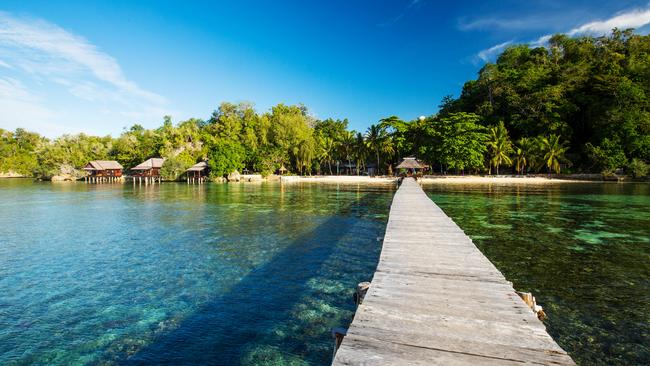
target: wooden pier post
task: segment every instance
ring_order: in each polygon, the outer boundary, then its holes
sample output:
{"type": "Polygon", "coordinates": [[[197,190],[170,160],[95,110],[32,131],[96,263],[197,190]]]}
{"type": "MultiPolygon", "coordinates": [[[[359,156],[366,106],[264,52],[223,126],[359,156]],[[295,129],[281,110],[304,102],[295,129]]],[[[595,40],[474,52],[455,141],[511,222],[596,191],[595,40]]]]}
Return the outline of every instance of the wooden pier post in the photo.
{"type": "Polygon", "coordinates": [[[370,287],[371,282],[362,282],[357,285],[356,291],[354,295],[354,300],[356,305],[358,306],[362,303],[365,296],[367,292],[370,287]]]}
{"type": "Polygon", "coordinates": [[[334,340],[333,359],[336,355],[336,353],[340,346],[343,341],[343,340],[347,333],[347,329],[339,327],[335,328],[332,328],[331,331],[332,336],[334,340]]]}

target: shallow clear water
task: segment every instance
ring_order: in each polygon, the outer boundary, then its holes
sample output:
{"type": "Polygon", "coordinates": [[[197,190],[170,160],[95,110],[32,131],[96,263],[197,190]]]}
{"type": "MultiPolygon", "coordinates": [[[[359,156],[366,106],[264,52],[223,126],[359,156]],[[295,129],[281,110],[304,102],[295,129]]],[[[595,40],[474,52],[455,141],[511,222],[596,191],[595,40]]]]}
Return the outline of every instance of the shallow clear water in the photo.
{"type": "Polygon", "coordinates": [[[141,364],[329,364],[333,345],[329,328],[349,325],[354,309],[352,294],[357,283],[371,278],[377,262],[392,195],[392,188],[346,186],[257,184],[188,186],[184,184],[164,184],[160,186],[100,185],[34,183],[23,180],[0,180],[0,365],[141,364]]]}
{"type": "Polygon", "coordinates": [[[481,250],[519,290],[532,292],[544,308],[549,318],[545,322],[549,333],[580,365],[650,365],[650,184],[616,184],[586,183],[577,184],[515,186],[499,185],[432,185],[424,187],[431,198],[469,235],[481,250]]]}

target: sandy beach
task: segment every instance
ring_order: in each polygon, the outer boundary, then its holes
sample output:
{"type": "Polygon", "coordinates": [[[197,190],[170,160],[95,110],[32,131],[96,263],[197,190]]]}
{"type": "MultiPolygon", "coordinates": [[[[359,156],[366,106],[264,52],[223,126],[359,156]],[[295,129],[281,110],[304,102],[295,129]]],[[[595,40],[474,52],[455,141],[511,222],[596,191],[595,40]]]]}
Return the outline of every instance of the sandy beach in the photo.
{"type": "Polygon", "coordinates": [[[441,176],[439,177],[432,177],[422,178],[418,181],[422,184],[547,184],[570,183],[582,183],[589,182],[588,180],[562,179],[542,177],[537,176],[533,177],[521,176],[522,177],[505,176],[501,177],[475,176],[441,176]]]}
{"type": "MultiPolygon", "coordinates": [[[[418,180],[421,184],[429,185],[427,184],[548,184],[571,183],[582,183],[589,182],[589,180],[565,179],[550,178],[537,176],[523,176],[519,177],[509,176],[494,177],[482,176],[440,176],[438,177],[425,177],[418,180]]],[[[393,184],[397,182],[398,177],[379,177],[357,176],[284,176],[280,178],[283,183],[325,183],[348,184],[393,184]]]]}
{"type": "Polygon", "coordinates": [[[304,182],[311,183],[324,183],[347,184],[396,184],[398,177],[380,177],[358,176],[285,176],[281,176],[281,183],[300,183],[304,182]]]}

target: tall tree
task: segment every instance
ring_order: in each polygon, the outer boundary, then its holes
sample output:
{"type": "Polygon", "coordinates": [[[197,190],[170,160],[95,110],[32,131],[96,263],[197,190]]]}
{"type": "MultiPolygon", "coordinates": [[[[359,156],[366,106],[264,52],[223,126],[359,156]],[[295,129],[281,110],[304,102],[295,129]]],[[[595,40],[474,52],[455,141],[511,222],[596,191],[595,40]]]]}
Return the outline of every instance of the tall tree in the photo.
{"type": "Polygon", "coordinates": [[[380,169],[380,153],[385,145],[386,133],[384,129],[379,125],[371,125],[368,129],[365,136],[365,142],[368,149],[374,152],[376,159],[377,167],[378,173],[380,169]]]}
{"type": "Polygon", "coordinates": [[[352,158],[354,156],[355,142],[355,132],[345,130],[340,138],[339,144],[339,148],[341,152],[341,156],[348,162],[348,167],[350,167],[352,158]]]}
{"type": "Polygon", "coordinates": [[[545,137],[541,140],[542,142],[542,150],[544,153],[544,160],[549,173],[553,171],[558,174],[560,173],[560,163],[565,160],[565,155],[567,148],[560,140],[560,135],[550,135],[549,137],[545,137]]]}
{"type": "Polygon", "coordinates": [[[490,165],[496,167],[496,174],[499,175],[499,166],[503,164],[508,166],[512,163],[509,155],[513,152],[512,144],[508,135],[508,133],[504,125],[503,121],[500,121],[496,126],[489,129],[489,134],[487,142],[488,152],[490,156],[490,165]]]}

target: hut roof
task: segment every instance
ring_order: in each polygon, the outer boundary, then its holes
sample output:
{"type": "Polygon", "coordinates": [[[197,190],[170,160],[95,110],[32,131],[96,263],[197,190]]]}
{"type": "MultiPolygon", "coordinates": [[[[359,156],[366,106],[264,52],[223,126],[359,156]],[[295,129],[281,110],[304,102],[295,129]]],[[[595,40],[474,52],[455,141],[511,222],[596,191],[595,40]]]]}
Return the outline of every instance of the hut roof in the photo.
{"type": "Polygon", "coordinates": [[[201,171],[205,170],[208,166],[207,162],[203,161],[202,161],[198,163],[186,170],[187,172],[192,171],[201,171]]]}
{"type": "Polygon", "coordinates": [[[277,170],[282,171],[287,171],[287,168],[283,165],[277,170]]]}
{"type": "Polygon", "coordinates": [[[395,168],[400,169],[422,169],[424,168],[423,164],[422,164],[415,159],[417,158],[411,157],[406,157],[408,158],[404,158],[402,162],[395,168]]]}
{"type": "Polygon", "coordinates": [[[109,161],[97,160],[95,161],[90,161],[84,168],[84,170],[90,170],[88,171],[97,170],[108,170],[123,169],[122,165],[121,165],[116,161],[109,161]]]}
{"type": "Polygon", "coordinates": [[[151,158],[134,167],[130,170],[148,170],[154,168],[161,168],[165,160],[164,158],[151,158]]]}

